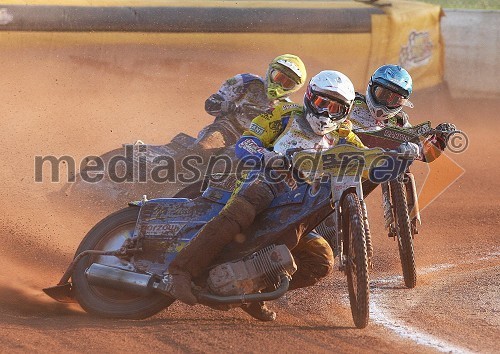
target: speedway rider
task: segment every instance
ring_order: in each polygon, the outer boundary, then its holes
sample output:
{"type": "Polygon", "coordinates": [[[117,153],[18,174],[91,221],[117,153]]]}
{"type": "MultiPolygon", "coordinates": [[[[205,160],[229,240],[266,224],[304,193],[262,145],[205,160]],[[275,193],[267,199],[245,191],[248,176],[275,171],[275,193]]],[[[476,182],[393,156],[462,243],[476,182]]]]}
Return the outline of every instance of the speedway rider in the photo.
{"type": "MultiPolygon", "coordinates": [[[[193,148],[202,148],[198,153],[207,153],[212,154],[211,150],[232,145],[241,137],[244,131],[248,129],[253,118],[261,114],[270,112],[276,107],[290,104],[289,95],[299,90],[305,82],[307,75],[305,65],[298,56],[291,54],[284,54],[276,57],[270,62],[264,79],[250,73],[239,74],[225,81],[218,91],[210,96],[205,103],[206,112],[216,117],[214,122],[201,130],[193,148]]],[[[242,306],[243,309],[257,319],[266,320],[274,319],[275,315],[264,306],[256,305],[242,306]]]]}
{"type": "Polygon", "coordinates": [[[307,74],[304,63],[298,56],[290,54],[284,54],[278,56],[271,61],[268,67],[265,78],[249,73],[239,74],[225,81],[218,91],[210,96],[205,103],[206,112],[216,117],[214,122],[201,130],[195,144],[204,149],[220,148],[235,144],[242,134],[249,126],[253,118],[262,113],[269,111],[279,103],[290,102],[289,95],[299,90],[305,82],[307,74]]]}
{"type": "MultiPolygon", "coordinates": [[[[347,118],[352,122],[354,131],[367,131],[380,129],[386,126],[394,126],[406,128],[411,127],[408,116],[403,110],[403,106],[412,108],[413,104],[409,101],[409,97],[412,92],[412,79],[409,73],[400,66],[391,64],[382,66],[375,70],[369,81],[366,91],[366,96],[356,93],[353,108],[347,118]]],[[[439,157],[445,148],[449,137],[456,129],[455,125],[448,123],[441,123],[435,129],[441,132],[431,136],[419,144],[406,143],[406,149],[419,157],[418,159],[428,163],[439,157]]],[[[407,186],[409,210],[413,210],[412,226],[416,232],[416,226],[419,215],[415,184],[413,175],[407,170],[405,181],[407,186]]],[[[363,182],[365,195],[372,191],[377,185],[368,181],[363,182]]]]}
{"type": "MultiPolygon", "coordinates": [[[[250,178],[238,186],[222,211],[202,228],[198,235],[185,247],[180,251],[169,267],[169,272],[172,276],[173,286],[172,295],[191,306],[198,301],[191,291],[191,279],[200,275],[213,261],[225,245],[231,242],[237,234],[252,224],[256,216],[267,208],[275,197],[295,188],[288,177],[272,184],[266,176],[275,176],[278,171],[268,167],[278,162],[286,163],[285,152],[291,148],[329,148],[336,145],[340,140],[339,129],[343,128],[348,133],[345,138],[347,143],[360,147],[365,147],[356,135],[349,130],[349,124],[346,119],[355,98],[354,88],[348,77],[338,71],[322,71],[311,79],[304,97],[304,107],[292,103],[276,106],[272,112],[259,115],[252,122],[249,128],[236,144],[236,155],[240,158],[257,157],[266,168],[258,171],[258,178],[250,178]]],[[[296,232],[288,236],[295,238],[288,243],[297,245],[291,249],[298,267],[290,284],[290,290],[312,285],[332,271],[334,259],[330,246],[323,238],[312,234],[306,235],[296,232]]],[[[248,313],[261,321],[273,321],[277,316],[261,302],[241,307],[248,313]]]]}
{"type": "MultiPolygon", "coordinates": [[[[412,108],[413,104],[409,101],[409,97],[412,92],[412,79],[409,73],[403,68],[397,65],[390,65],[380,66],[372,75],[366,90],[366,97],[356,92],[356,96],[353,108],[348,117],[353,125],[353,130],[357,130],[367,131],[375,129],[379,129],[385,126],[411,127],[408,116],[403,110],[403,106],[412,108]]],[[[449,135],[457,129],[453,124],[447,123],[441,123],[435,128],[441,132],[430,137],[419,146],[420,161],[430,162],[436,159],[445,149],[449,135]]]]}

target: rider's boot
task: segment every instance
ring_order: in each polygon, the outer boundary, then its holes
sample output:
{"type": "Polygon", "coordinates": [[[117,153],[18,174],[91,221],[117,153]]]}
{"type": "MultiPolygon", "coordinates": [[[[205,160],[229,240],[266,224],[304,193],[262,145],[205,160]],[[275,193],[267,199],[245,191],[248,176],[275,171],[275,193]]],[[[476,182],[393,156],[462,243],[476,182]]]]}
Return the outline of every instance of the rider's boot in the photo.
{"type": "Polygon", "coordinates": [[[177,269],[171,273],[172,290],[170,291],[170,295],[183,302],[189,305],[195,305],[197,302],[197,298],[193,294],[191,290],[192,285],[191,284],[191,278],[190,274],[181,270],[177,269]]]}
{"type": "Polygon", "coordinates": [[[232,241],[241,231],[252,223],[256,214],[255,207],[244,198],[235,196],[226,206],[219,215],[215,217],[204,226],[196,237],[192,240],[180,251],[172,262],[169,267],[169,273],[174,275],[172,281],[174,291],[172,293],[176,298],[189,304],[192,300],[194,296],[191,290],[191,279],[200,276],[204,270],[208,267],[221,251],[223,247],[232,241]],[[174,276],[177,274],[181,274],[181,276],[174,276]]]}
{"type": "Polygon", "coordinates": [[[245,304],[241,306],[242,310],[254,318],[258,320],[266,322],[269,321],[274,321],[276,318],[276,312],[273,311],[267,308],[265,302],[253,302],[255,303],[245,304]]]}

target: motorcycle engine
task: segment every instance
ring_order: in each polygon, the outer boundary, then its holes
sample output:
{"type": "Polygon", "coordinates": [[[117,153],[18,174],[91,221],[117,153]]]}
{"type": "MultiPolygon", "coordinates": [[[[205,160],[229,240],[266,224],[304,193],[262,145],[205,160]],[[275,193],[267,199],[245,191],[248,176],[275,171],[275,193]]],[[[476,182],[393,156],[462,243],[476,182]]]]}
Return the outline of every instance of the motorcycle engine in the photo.
{"type": "Polygon", "coordinates": [[[212,293],[223,296],[246,294],[251,293],[255,293],[270,286],[276,286],[278,282],[280,274],[286,273],[290,276],[298,269],[289,250],[285,245],[272,245],[255,253],[248,257],[238,261],[220,264],[209,271],[208,285],[212,293]]]}

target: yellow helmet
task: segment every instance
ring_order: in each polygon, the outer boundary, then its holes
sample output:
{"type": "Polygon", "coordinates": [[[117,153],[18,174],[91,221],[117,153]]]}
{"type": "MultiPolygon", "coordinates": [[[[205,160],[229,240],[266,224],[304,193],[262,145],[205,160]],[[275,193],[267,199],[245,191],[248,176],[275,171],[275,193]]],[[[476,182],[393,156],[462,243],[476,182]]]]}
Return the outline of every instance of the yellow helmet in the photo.
{"type": "Polygon", "coordinates": [[[300,89],[305,82],[307,75],[305,65],[299,57],[291,54],[285,54],[277,57],[270,62],[266,77],[267,88],[266,92],[268,99],[278,99],[282,97],[287,96],[300,89]]]}

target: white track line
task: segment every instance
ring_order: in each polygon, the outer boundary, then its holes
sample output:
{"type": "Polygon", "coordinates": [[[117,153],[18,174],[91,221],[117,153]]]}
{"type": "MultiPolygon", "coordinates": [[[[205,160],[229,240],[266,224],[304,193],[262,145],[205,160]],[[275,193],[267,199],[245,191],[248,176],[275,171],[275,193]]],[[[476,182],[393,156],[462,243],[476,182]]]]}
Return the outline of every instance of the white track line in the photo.
{"type": "MultiPolygon", "coordinates": [[[[391,316],[391,308],[386,307],[382,304],[387,303],[382,294],[377,293],[377,289],[372,287],[370,297],[370,319],[374,322],[383,326],[397,334],[400,337],[411,340],[418,344],[432,348],[441,352],[456,353],[473,353],[469,350],[455,345],[423,331],[410,327],[405,323],[391,316]]],[[[370,285],[379,284],[393,284],[398,285],[403,282],[402,276],[395,276],[394,275],[372,280],[370,285]]],[[[418,270],[418,274],[423,275],[451,268],[459,264],[448,264],[439,264],[424,268],[418,270]]],[[[500,256],[500,251],[496,250],[476,260],[467,260],[459,263],[464,264],[475,263],[495,259],[500,256]]]]}
{"type": "MultiPolygon", "coordinates": [[[[385,301],[384,296],[372,288],[370,296],[370,318],[373,322],[383,326],[390,330],[400,337],[411,340],[420,345],[429,347],[441,352],[454,353],[473,353],[469,350],[455,345],[423,331],[409,326],[404,322],[397,319],[391,316],[391,309],[382,305],[388,301],[385,301]]],[[[370,284],[389,284],[400,285],[403,280],[401,276],[394,276],[394,275],[373,280],[370,284]]],[[[433,266],[421,269],[417,272],[421,275],[428,274],[457,266],[453,264],[439,264],[433,266]]],[[[498,257],[498,252],[495,252],[479,260],[484,260],[498,257]]],[[[471,263],[469,261],[464,263],[471,263]]]]}
{"type": "Polygon", "coordinates": [[[370,305],[370,317],[373,322],[383,326],[392,331],[400,337],[411,340],[420,345],[429,347],[441,352],[452,353],[474,353],[469,350],[452,344],[427,333],[416,329],[409,326],[403,322],[398,321],[388,315],[388,311],[379,307],[375,299],[372,296],[372,301],[370,305]]]}

